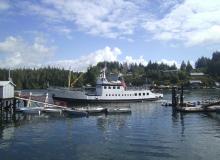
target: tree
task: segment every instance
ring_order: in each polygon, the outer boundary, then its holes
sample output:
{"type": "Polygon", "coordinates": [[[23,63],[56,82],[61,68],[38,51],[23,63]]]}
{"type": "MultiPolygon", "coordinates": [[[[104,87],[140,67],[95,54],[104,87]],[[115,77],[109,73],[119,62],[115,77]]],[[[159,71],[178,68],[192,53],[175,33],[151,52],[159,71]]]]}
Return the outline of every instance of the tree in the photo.
{"type": "Polygon", "coordinates": [[[186,71],[186,64],[183,60],[180,67],[180,70],[184,71],[185,69],[186,71]]]}
{"type": "Polygon", "coordinates": [[[189,74],[193,69],[193,68],[189,61],[188,61],[186,66],[186,70],[189,74]]]}

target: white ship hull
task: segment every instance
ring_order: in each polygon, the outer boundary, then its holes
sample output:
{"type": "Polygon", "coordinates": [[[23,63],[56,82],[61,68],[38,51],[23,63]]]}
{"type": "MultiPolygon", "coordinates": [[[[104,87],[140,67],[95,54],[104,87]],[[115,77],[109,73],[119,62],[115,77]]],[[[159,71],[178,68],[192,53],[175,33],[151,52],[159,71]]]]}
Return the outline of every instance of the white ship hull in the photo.
{"type": "Polygon", "coordinates": [[[85,93],[87,92],[81,91],[74,91],[66,89],[49,89],[49,91],[52,95],[55,100],[60,100],[76,102],[93,102],[97,103],[102,102],[125,102],[134,101],[132,102],[142,101],[157,100],[163,98],[163,94],[153,93],[151,91],[147,90],[142,90],[134,91],[136,90],[128,91],[120,91],[112,93],[111,92],[105,93],[104,93],[101,95],[89,95],[85,93]]]}
{"type": "Polygon", "coordinates": [[[156,100],[162,98],[163,98],[163,94],[154,93],[149,90],[150,89],[136,88],[128,89],[123,79],[114,81],[108,81],[105,74],[105,69],[104,69],[97,80],[95,88],[91,88],[76,90],[74,90],[70,88],[49,88],[49,91],[52,95],[54,99],[69,101],[80,102],[124,102],[133,101],[156,100]]]}

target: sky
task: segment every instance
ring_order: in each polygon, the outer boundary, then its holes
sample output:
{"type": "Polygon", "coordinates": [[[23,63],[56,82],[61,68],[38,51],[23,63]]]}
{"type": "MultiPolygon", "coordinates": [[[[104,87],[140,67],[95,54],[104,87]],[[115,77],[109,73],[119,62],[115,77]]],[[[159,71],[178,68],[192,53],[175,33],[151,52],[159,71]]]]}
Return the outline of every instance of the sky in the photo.
{"type": "Polygon", "coordinates": [[[160,63],[165,63],[169,65],[175,64],[179,66],[183,60],[187,61],[189,60],[193,65],[197,59],[202,56],[211,57],[214,51],[220,50],[220,0],[0,0],[0,68],[38,67],[51,66],[67,68],[76,71],[85,71],[88,66],[95,65],[99,62],[104,61],[115,61],[131,63],[141,63],[146,66],[149,60],[160,63]]]}

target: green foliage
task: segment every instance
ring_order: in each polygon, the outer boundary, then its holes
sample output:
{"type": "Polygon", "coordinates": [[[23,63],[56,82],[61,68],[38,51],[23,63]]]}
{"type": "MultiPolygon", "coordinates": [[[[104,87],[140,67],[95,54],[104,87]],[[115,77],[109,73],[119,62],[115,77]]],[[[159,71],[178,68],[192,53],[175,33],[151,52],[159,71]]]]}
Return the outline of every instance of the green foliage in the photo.
{"type": "MultiPolygon", "coordinates": [[[[180,70],[178,70],[175,64],[169,66],[163,63],[159,64],[155,62],[149,61],[148,65],[144,66],[141,64],[131,64],[115,62],[101,62],[94,66],[89,67],[86,73],[82,73],[74,72],[71,73],[71,82],[73,85],[73,87],[81,87],[86,85],[90,85],[94,86],[96,82],[96,79],[99,74],[101,69],[107,66],[107,75],[114,73],[123,73],[125,81],[128,85],[141,86],[147,83],[155,83],[159,85],[161,84],[165,85],[180,84],[184,83],[185,84],[189,81],[190,77],[189,73],[193,71],[193,67],[188,60],[187,64],[183,61],[181,65],[180,70]]],[[[53,86],[68,86],[68,79],[69,71],[64,69],[48,67],[44,68],[34,69],[24,69],[26,68],[15,69],[11,71],[11,76],[18,89],[40,89],[47,88],[48,85],[53,86]]],[[[211,76],[206,76],[201,79],[205,86],[213,85],[215,81],[220,81],[220,52],[216,51],[213,55],[211,59],[204,57],[199,58],[196,62],[194,71],[203,72],[211,76]]],[[[8,69],[0,69],[0,80],[8,80],[8,69]]]]}

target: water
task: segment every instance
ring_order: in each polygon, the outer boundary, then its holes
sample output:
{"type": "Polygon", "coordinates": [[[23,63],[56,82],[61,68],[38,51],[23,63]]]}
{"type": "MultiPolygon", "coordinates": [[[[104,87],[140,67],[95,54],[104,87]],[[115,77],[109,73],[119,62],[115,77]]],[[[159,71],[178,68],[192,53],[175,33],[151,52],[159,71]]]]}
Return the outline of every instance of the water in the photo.
{"type": "MultiPolygon", "coordinates": [[[[0,160],[9,160],[13,159],[20,160],[26,159],[31,160],[39,159],[46,160],[82,159],[83,160],[101,160],[105,159],[110,160],[114,159],[119,160],[124,159],[128,160],[132,159],[157,159],[161,160],[166,159],[177,159],[181,160],[190,159],[196,160],[219,159],[220,153],[220,114],[212,113],[202,113],[182,114],[172,112],[172,108],[160,106],[160,103],[152,102],[136,103],[131,105],[132,115],[126,115],[93,116],[86,118],[71,118],[55,116],[21,116],[20,119],[13,123],[1,124],[0,133],[0,160]]],[[[187,91],[185,97],[187,100],[200,100],[205,99],[209,96],[216,96],[220,95],[220,90],[205,90],[192,92],[187,91]]],[[[165,92],[165,99],[170,99],[170,94],[165,92]]]]}

